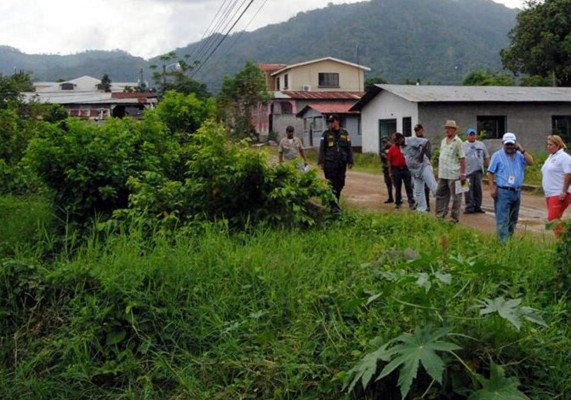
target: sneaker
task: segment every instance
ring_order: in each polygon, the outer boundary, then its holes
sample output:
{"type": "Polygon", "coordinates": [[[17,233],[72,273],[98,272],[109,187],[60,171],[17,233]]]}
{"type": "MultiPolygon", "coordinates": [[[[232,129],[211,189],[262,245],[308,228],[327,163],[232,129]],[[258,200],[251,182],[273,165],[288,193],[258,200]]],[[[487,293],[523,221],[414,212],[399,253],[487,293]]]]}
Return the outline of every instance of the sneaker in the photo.
{"type": "Polygon", "coordinates": [[[384,204],[389,204],[394,202],[394,200],[392,199],[386,199],[388,200],[384,201],[384,204]]]}
{"type": "Polygon", "coordinates": [[[465,209],[464,214],[473,214],[477,212],[473,210],[472,210],[466,210],[465,209]]]}
{"type": "Polygon", "coordinates": [[[480,213],[485,214],[485,211],[484,210],[480,208],[480,209],[475,210],[476,213],[480,213]]]}
{"type": "Polygon", "coordinates": [[[409,209],[414,210],[417,208],[417,204],[416,202],[414,203],[409,204],[409,209]]]}
{"type": "Polygon", "coordinates": [[[401,203],[397,203],[396,205],[395,203],[395,208],[398,209],[402,208],[401,207],[401,203]]]}

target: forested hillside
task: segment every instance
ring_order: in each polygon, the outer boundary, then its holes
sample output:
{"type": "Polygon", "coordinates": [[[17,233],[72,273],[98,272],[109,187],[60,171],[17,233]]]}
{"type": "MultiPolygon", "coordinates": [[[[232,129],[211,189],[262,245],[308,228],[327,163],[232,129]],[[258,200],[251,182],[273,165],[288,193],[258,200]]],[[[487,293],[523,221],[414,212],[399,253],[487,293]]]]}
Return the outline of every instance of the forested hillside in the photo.
{"type": "MultiPolygon", "coordinates": [[[[328,6],[324,8],[300,13],[286,22],[267,26],[252,32],[241,32],[229,36],[193,78],[207,84],[211,91],[217,92],[224,76],[234,74],[242,68],[246,61],[289,64],[327,56],[335,57],[365,65],[371,68],[370,76],[381,76],[392,84],[419,80],[423,83],[442,84],[460,83],[469,72],[481,69],[500,70],[501,66],[499,51],[509,45],[507,34],[515,24],[517,11],[488,0],[372,0],[359,3],[328,6]]],[[[145,69],[145,79],[149,80],[148,66],[161,63],[158,58],[148,61],[117,51],[112,52],[92,51],[70,56],[42,55],[27,55],[10,48],[0,47],[0,73],[11,73],[15,70],[32,71],[35,79],[42,80],[70,79],[86,74],[98,77],[106,73],[115,81],[138,80],[141,67],[145,69]]],[[[203,62],[209,54],[208,39],[175,50],[179,56],[190,55],[192,61],[196,58],[203,62]]]]}

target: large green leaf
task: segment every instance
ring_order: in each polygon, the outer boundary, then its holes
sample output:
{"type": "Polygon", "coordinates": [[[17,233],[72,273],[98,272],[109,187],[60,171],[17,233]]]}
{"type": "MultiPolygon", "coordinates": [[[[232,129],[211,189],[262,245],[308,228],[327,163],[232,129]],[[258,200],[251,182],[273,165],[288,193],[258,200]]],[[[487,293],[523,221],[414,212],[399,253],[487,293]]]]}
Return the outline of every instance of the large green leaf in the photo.
{"type": "MultiPolygon", "coordinates": [[[[348,386],[347,392],[352,391],[358,381],[360,380],[364,389],[367,386],[377,368],[377,363],[379,360],[384,361],[390,361],[390,354],[386,351],[390,341],[373,352],[369,353],[354,367],[348,372],[348,376],[354,376],[352,381],[348,386]]],[[[344,388],[347,386],[345,383],[344,388]]]]}
{"type": "Polygon", "coordinates": [[[469,397],[469,400],[528,400],[530,399],[518,390],[519,380],[515,377],[506,378],[505,373],[502,367],[492,363],[491,365],[490,378],[489,380],[480,375],[476,375],[483,388],[475,392],[469,397]]]}
{"type": "Polygon", "coordinates": [[[405,333],[394,339],[393,342],[400,342],[387,351],[390,356],[395,358],[383,368],[377,379],[381,379],[387,376],[399,367],[399,378],[398,385],[401,391],[402,397],[405,398],[409,391],[413,380],[417,375],[419,363],[421,364],[431,377],[441,384],[442,380],[442,375],[444,368],[444,363],[440,356],[436,353],[437,351],[450,352],[460,349],[456,344],[439,340],[448,334],[448,329],[440,329],[432,332],[428,329],[423,329],[417,328],[413,334],[405,333]]]}
{"type": "Polygon", "coordinates": [[[481,306],[480,315],[485,315],[493,313],[498,313],[503,318],[510,322],[518,331],[521,329],[521,318],[524,318],[530,321],[543,326],[547,326],[537,311],[529,307],[520,307],[521,299],[506,300],[501,296],[494,299],[485,299],[479,302],[481,306]]]}

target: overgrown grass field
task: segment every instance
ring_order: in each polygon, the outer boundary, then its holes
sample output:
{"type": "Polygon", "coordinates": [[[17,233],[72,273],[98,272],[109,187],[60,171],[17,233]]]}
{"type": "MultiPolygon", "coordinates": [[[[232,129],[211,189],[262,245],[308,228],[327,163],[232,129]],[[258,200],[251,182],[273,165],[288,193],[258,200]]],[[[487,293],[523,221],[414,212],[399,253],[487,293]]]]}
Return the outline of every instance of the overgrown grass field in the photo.
{"type": "Polygon", "coordinates": [[[10,210],[19,203],[12,198],[0,201],[0,226],[12,241],[3,241],[0,292],[2,307],[0,398],[13,399],[399,399],[407,388],[408,398],[459,399],[485,394],[487,399],[500,389],[518,399],[567,399],[571,393],[569,298],[562,268],[570,268],[556,254],[554,245],[528,235],[500,246],[494,236],[444,224],[429,216],[349,213],[308,230],[286,230],[258,227],[235,233],[223,223],[202,224],[168,235],[133,229],[128,233],[114,233],[102,240],[100,234],[53,256],[48,240],[38,240],[37,228],[49,225],[49,216],[41,212],[16,224],[10,210]],[[433,354],[413,358],[418,344],[406,351],[391,340],[403,335],[410,339],[415,332],[435,349],[433,354]],[[380,380],[375,379],[393,359],[394,369],[380,380]]]}

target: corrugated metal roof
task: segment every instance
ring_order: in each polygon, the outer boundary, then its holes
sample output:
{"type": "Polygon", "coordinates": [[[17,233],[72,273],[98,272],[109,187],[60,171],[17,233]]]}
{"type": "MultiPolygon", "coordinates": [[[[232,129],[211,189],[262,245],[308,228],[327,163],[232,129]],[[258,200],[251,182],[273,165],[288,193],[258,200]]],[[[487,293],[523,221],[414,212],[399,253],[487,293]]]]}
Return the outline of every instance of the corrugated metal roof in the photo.
{"type": "MultiPolygon", "coordinates": [[[[85,76],[62,82],[34,82],[33,84],[37,92],[91,92],[98,91],[97,85],[101,84],[101,80],[85,75],[85,76]],[[72,90],[61,90],[61,84],[72,84],[75,88],[72,90]]],[[[139,84],[136,82],[111,82],[111,91],[116,92],[121,92],[128,86],[135,87],[139,84]]]]}
{"type": "Polygon", "coordinates": [[[104,93],[106,92],[97,93],[33,93],[29,92],[24,94],[25,100],[43,103],[59,104],[63,105],[68,104],[140,104],[141,102],[146,103],[157,103],[157,97],[142,97],[132,96],[128,98],[118,98],[112,97],[112,93],[104,93]]]}
{"type": "Polygon", "coordinates": [[[380,88],[412,102],[571,102],[571,88],[553,87],[519,87],[497,86],[428,86],[406,85],[397,85],[384,84],[380,85],[375,85],[380,88]]]}
{"type": "Polygon", "coordinates": [[[362,97],[366,93],[359,91],[332,91],[328,92],[324,91],[285,91],[281,92],[276,92],[274,96],[276,98],[286,98],[300,100],[352,100],[356,101],[362,97]],[[277,94],[280,93],[285,97],[283,97],[277,94]]]}

